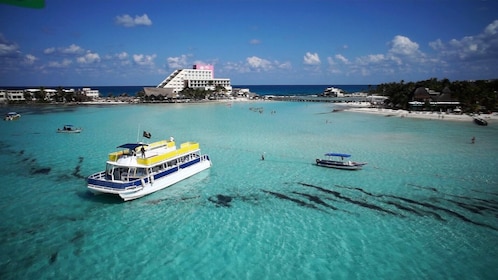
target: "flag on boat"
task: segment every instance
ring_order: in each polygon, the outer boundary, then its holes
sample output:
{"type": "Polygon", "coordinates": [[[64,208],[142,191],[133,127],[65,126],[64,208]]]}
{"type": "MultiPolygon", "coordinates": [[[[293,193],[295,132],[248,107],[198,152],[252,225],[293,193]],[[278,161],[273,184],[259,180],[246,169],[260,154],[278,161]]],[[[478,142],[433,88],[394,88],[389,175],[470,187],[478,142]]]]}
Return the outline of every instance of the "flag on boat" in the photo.
{"type": "Polygon", "coordinates": [[[150,133],[146,131],[143,132],[143,137],[150,139],[151,137],[151,133],[150,133]]]}

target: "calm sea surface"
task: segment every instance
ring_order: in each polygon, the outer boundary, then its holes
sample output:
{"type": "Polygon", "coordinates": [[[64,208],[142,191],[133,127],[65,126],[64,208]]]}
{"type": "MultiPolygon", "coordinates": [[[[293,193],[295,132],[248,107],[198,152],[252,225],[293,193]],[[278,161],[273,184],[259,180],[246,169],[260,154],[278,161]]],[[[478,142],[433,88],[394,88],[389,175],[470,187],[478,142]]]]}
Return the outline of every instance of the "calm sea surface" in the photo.
{"type": "Polygon", "coordinates": [[[18,111],[23,115],[19,121],[0,122],[0,149],[2,192],[0,199],[0,279],[333,279],[495,279],[498,269],[498,122],[483,127],[467,122],[403,119],[347,112],[331,113],[334,105],[321,103],[273,102],[91,106],[60,106],[0,107],[1,111],[18,111]],[[199,141],[204,154],[209,154],[213,162],[211,169],[149,196],[128,203],[106,195],[94,196],[86,190],[85,177],[104,168],[107,157],[119,144],[136,141],[143,130],[149,131],[154,141],[174,136],[177,142],[199,141]],[[362,171],[344,171],[317,167],[312,163],[326,152],[352,153],[352,160],[369,162],[362,171]],[[81,134],[59,134],[55,131],[67,123],[84,128],[81,134]],[[476,137],[476,144],[470,144],[471,137],[476,137]]]}

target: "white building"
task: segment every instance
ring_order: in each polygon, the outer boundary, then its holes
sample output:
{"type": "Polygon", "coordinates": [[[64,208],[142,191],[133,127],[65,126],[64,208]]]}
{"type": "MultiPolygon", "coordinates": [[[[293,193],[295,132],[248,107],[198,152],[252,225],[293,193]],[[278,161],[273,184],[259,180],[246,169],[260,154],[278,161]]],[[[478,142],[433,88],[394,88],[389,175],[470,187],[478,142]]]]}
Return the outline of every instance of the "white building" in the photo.
{"type": "Polygon", "coordinates": [[[24,95],[24,90],[20,89],[16,90],[7,90],[6,93],[7,100],[12,101],[23,101],[25,100],[24,95]]]}
{"type": "Polygon", "coordinates": [[[185,88],[198,88],[206,90],[214,90],[218,86],[223,86],[225,89],[227,94],[231,94],[232,89],[230,79],[219,79],[214,78],[214,66],[210,65],[194,65],[192,69],[180,69],[173,72],[160,83],[156,88],[160,88],[171,89],[175,94],[181,91],[185,88]]]}
{"type": "Polygon", "coordinates": [[[5,103],[7,100],[7,91],[3,89],[0,89],[0,103],[5,103]]]}
{"type": "Polygon", "coordinates": [[[344,96],[344,92],[341,89],[333,87],[329,87],[325,89],[322,95],[324,96],[337,97],[342,97],[344,96]]]}
{"type": "Polygon", "coordinates": [[[97,98],[99,97],[99,90],[97,90],[89,88],[82,88],[81,92],[88,97],[97,98]]]}

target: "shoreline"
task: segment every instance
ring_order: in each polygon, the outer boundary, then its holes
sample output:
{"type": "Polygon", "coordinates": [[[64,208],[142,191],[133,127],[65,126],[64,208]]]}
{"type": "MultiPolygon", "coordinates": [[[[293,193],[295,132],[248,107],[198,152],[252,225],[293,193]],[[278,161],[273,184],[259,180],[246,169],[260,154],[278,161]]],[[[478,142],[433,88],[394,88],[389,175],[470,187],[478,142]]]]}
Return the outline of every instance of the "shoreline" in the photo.
{"type": "MultiPolygon", "coordinates": [[[[461,114],[441,112],[415,111],[399,110],[379,108],[363,107],[353,107],[342,108],[341,111],[374,114],[389,117],[410,118],[430,120],[453,121],[473,121],[475,117],[467,114],[461,114]]],[[[475,116],[483,119],[487,121],[498,121],[498,113],[493,113],[491,114],[480,114],[475,116]]]]}

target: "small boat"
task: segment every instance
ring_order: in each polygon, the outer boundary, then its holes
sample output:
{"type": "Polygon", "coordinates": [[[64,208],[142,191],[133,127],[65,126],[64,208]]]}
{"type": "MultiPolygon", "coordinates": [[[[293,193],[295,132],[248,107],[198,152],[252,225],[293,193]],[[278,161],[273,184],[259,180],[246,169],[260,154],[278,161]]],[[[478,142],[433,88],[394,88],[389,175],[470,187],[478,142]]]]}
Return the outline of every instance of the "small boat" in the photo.
{"type": "Polygon", "coordinates": [[[346,161],[343,159],[348,158],[352,156],[348,154],[338,153],[328,153],[324,155],[328,158],[324,159],[316,159],[316,165],[326,167],[339,169],[352,170],[358,170],[362,169],[363,166],[367,164],[366,162],[362,162],[346,161]]]}
{"type": "Polygon", "coordinates": [[[479,125],[483,126],[487,126],[488,125],[487,121],[483,119],[478,117],[474,117],[474,122],[479,125]]]}
{"type": "Polygon", "coordinates": [[[19,113],[15,112],[10,112],[5,115],[4,120],[9,121],[18,119],[22,116],[19,113]]]}
{"type": "Polygon", "coordinates": [[[83,130],[80,128],[76,128],[72,125],[66,125],[61,129],[62,128],[58,128],[57,132],[60,133],[79,133],[83,130]]]}
{"type": "Polygon", "coordinates": [[[136,143],[129,143],[118,146],[118,151],[110,153],[106,165],[106,169],[89,176],[87,179],[87,186],[93,193],[104,193],[117,195],[126,201],[133,200],[163,189],[211,167],[211,161],[208,155],[202,155],[200,149],[199,143],[193,142],[188,142],[182,143],[178,149],[172,137],[170,140],[163,140],[149,144],[140,142],[136,143]]]}

